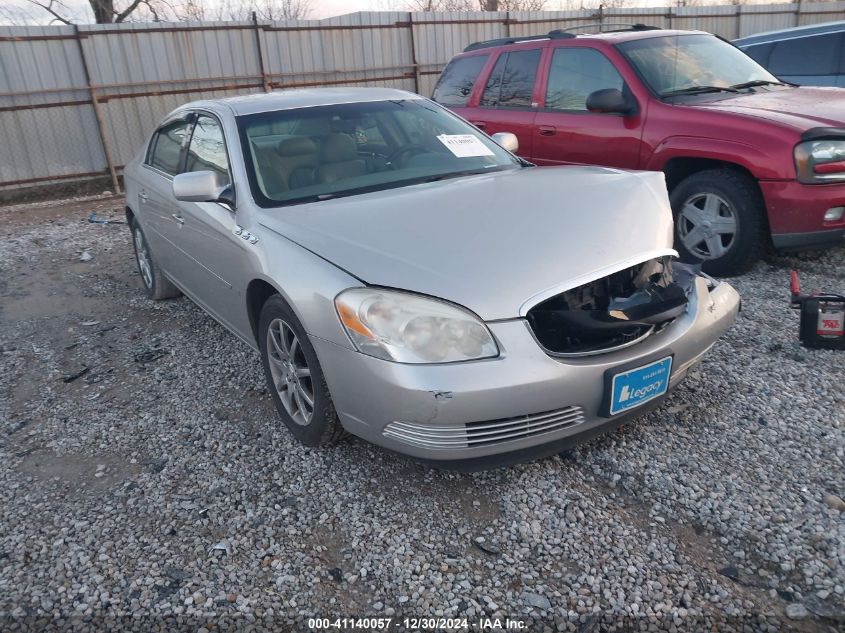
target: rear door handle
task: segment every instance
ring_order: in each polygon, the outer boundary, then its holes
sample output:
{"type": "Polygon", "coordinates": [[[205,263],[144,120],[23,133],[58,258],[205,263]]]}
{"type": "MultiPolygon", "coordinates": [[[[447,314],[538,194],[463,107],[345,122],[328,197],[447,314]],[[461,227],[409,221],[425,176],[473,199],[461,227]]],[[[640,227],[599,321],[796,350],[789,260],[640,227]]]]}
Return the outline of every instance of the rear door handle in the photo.
{"type": "Polygon", "coordinates": [[[482,130],[486,127],[486,123],[484,122],[473,122],[471,123],[479,129],[482,130]]]}
{"type": "Polygon", "coordinates": [[[180,215],[177,213],[173,213],[175,214],[171,214],[171,216],[177,223],[181,225],[184,224],[184,218],[180,215]]]}
{"type": "Polygon", "coordinates": [[[539,128],[539,134],[543,136],[552,136],[556,134],[556,128],[553,126],[540,125],[539,128]]]}

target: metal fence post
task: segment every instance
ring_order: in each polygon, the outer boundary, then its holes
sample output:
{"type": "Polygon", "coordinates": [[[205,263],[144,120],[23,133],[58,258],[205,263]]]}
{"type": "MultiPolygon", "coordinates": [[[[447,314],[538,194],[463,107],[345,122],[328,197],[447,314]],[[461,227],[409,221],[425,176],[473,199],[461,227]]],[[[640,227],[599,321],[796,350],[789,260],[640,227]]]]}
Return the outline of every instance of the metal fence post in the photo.
{"type": "Polygon", "coordinates": [[[410,45],[414,76],[414,92],[419,94],[420,84],[420,69],[416,54],[416,47],[412,12],[408,12],[408,24],[410,39],[410,45]]]}
{"type": "Polygon", "coordinates": [[[121,193],[120,187],[111,153],[110,146],[106,135],[105,128],[95,86],[92,84],[88,65],[78,25],[74,25],[74,33],[81,59],[83,73],[89,92],[104,154],[110,175],[114,191],[117,195],[121,193]]]}
{"type": "Polygon", "coordinates": [[[272,88],[268,79],[264,62],[264,58],[259,26],[256,11],[252,11],[252,16],[253,28],[255,36],[257,55],[259,65],[263,88],[265,92],[270,92],[272,88]]]}

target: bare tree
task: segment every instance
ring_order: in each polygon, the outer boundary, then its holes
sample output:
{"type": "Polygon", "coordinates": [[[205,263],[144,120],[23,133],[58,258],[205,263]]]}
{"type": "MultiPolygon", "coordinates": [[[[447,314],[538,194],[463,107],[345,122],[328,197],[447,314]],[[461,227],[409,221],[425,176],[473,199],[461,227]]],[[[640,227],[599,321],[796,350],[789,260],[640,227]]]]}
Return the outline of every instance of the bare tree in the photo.
{"type": "MultiPolygon", "coordinates": [[[[225,0],[217,4],[217,10],[216,19],[241,20],[249,19],[254,12],[259,19],[268,20],[291,20],[308,18],[312,11],[312,0],[225,0]]],[[[197,3],[204,0],[192,0],[197,3]]]]}
{"type": "MultiPolygon", "coordinates": [[[[157,21],[163,18],[175,17],[175,7],[167,0],[88,0],[88,5],[96,23],[119,23],[134,18],[150,19],[157,21]]],[[[72,24],[76,19],[73,11],[61,0],[27,0],[31,4],[53,16],[51,21],[72,24]]]]}
{"type": "Polygon", "coordinates": [[[407,8],[413,11],[423,11],[427,12],[442,11],[470,11],[474,10],[489,11],[532,11],[546,9],[547,0],[409,0],[406,4],[407,8]]]}
{"type": "MultiPolygon", "coordinates": [[[[199,20],[242,20],[249,19],[253,12],[262,20],[276,20],[305,19],[311,12],[311,0],[224,0],[220,1],[208,0],[87,0],[91,12],[96,23],[117,23],[126,21],[199,20]]],[[[52,16],[52,21],[70,24],[81,20],[63,0],[27,0],[34,6],[52,16]]]]}

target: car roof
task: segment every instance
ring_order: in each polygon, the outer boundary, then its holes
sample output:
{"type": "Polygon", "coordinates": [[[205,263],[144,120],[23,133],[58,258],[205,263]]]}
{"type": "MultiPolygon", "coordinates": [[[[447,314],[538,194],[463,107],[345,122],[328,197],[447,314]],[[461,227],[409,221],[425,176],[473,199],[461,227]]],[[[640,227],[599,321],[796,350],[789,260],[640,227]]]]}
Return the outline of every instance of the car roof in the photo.
{"type": "Polygon", "coordinates": [[[819,35],[834,32],[845,31],[845,20],[825,23],[808,25],[785,29],[776,30],[752,35],[734,40],[734,44],[742,46],[765,43],[783,39],[788,39],[813,35],[819,35]]]}
{"type": "Polygon", "coordinates": [[[185,104],[179,109],[206,109],[219,111],[223,108],[230,110],[236,116],[253,114],[272,111],[348,103],[356,103],[395,100],[425,99],[419,95],[402,90],[372,87],[333,87],[325,88],[287,89],[264,93],[237,96],[219,99],[196,101],[185,104]]]}
{"type": "Polygon", "coordinates": [[[713,35],[705,31],[691,30],[675,30],[655,28],[644,28],[592,33],[581,33],[573,32],[571,36],[560,36],[567,31],[553,31],[546,35],[526,36],[523,40],[517,37],[473,43],[463,51],[468,54],[499,47],[531,43],[552,41],[559,42],[569,42],[579,40],[593,40],[604,41],[615,44],[627,41],[665,37],[691,35],[713,35]]]}

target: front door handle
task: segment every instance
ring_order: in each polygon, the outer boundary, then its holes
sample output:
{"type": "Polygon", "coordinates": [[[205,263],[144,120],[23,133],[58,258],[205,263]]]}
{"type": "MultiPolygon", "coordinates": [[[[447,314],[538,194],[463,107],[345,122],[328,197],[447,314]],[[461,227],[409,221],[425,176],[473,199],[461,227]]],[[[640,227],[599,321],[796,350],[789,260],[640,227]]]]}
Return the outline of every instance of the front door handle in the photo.
{"type": "Polygon", "coordinates": [[[138,195],[142,203],[146,203],[148,196],[145,191],[141,190],[138,195]]]}
{"type": "Polygon", "coordinates": [[[539,134],[543,136],[552,136],[556,134],[556,129],[554,126],[540,125],[539,128],[539,134]]]}
{"type": "Polygon", "coordinates": [[[181,225],[184,224],[184,218],[180,215],[177,213],[173,213],[175,214],[171,214],[171,216],[177,223],[181,225]]]}

